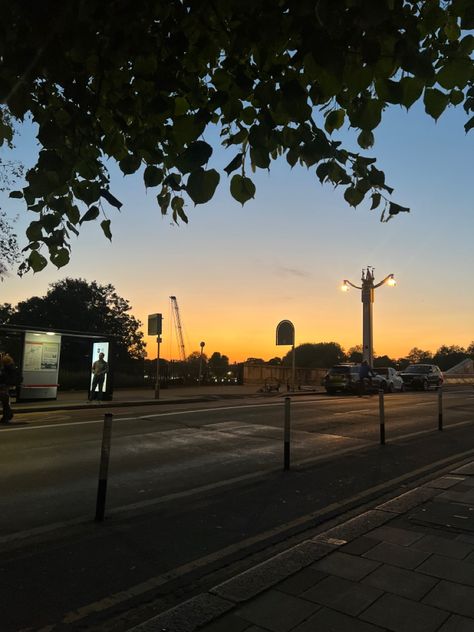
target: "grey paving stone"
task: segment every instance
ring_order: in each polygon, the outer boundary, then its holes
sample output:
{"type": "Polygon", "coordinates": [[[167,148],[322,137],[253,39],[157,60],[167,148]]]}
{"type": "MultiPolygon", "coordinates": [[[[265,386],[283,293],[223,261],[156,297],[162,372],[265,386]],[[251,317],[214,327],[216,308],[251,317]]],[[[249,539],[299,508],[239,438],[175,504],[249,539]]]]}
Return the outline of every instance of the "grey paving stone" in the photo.
{"type": "Polygon", "coordinates": [[[376,588],[347,580],[336,576],[329,576],[302,594],[302,598],[310,600],[322,605],[327,606],[350,615],[356,616],[365,609],[379,597],[381,596],[382,591],[376,588]]]}
{"type": "Polygon", "coordinates": [[[310,541],[306,541],[212,588],[210,592],[237,603],[245,601],[253,597],[287,578],[333,551],[334,547],[326,544],[310,541]]]}
{"type": "Polygon", "coordinates": [[[433,589],[423,600],[423,603],[432,604],[456,614],[464,615],[469,617],[474,618],[474,588],[470,586],[466,586],[447,581],[440,581],[433,589]]]}
{"type": "Polygon", "coordinates": [[[293,575],[286,580],[276,585],[275,588],[283,592],[294,595],[299,595],[316,584],[327,576],[327,574],[312,568],[306,568],[293,575]]]}
{"type": "Polygon", "coordinates": [[[233,614],[228,614],[207,625],[204,627],[199,629],[199,632],[245,632],[249,631],[249,626],[252,627],[247,620],[245,620],[233,614]]]}
{"type": "Polygon", "coordinates": [[[465,480],[465,477],[461,476],[446,475],[442,477],[438,478],[427,483],[424,486],[437,489],[448,489],[456,485],[465,480]]]}
{"type": "Polygon", "coordinates": [[[474,461],[472,462],[467,464],[459,468],[455,469],[452,473],[462,475],[469,475],[474,476],[474,461]]]}
{"type": "Polygon", "coordinates": [[[412,544],[423,537],[421,533],[407,529],[403,529],[399,527],[394,527],[389,525],[385,525],[374,530],[368,534],[370,538],[378,539],[378,540],[402,546],[408,546],[412,544]]]}
{"type": "Polygon", "coordinates": [[[431,489],[426,487],[420,487],[409,491],[397,497],[378,506],[377,509],[382,511],[400,514],[405,513],[408,511],[434,497],[439,492],[435,489],[431,489]]]}
{"type": "Polygon", "coordinates": [[[431,535],[427,535],[415,543],[412,547],[420,550],[445,556],[457,559],[465,559],[474,549],[474,545],[464,542],[431,535]]]}
{"type": "Polygon", "coordinates": [[[457,560],[437,555],[433,555],[417,568],[418,572],[422,573],[450,581],[456,582],[470,586],[474,586],[474,564],[468,562],[464,560],[457,560]]]}
{"type": "Polygon", "coordinates": [[[315,537],[312,541],[320,541],[325,542],[329,539],[351,541],[365,534],[369,531],[393,519],[393,515],[377,510],[369,510],[315,537]]]}
{"type": "Polygon", "coordinates": [[[427,594],[436,584],[438,580],[418,573],[393,566],[384,564],[378,568],[362,580],[363,583],[388,592],[417,601],[427,594]]]}
{"type": "Polygon", "coordinates": [[[374,561],[351,555],[340,552],[335,552],[316,563],[311,567],[323,572],[351,580],[356,581],[360,580],[378,567],[380,564],[374,561]]]}
{"type": "Polygon", "coordinates": [[[397,545],[386,542],[381,542],[380,544],[364,554],[363,557],[381,562],[408,569],[414,569],[430,556],[430,553],[412,548],[397,545]]]}
{"type": "Polygon", "coordinates": [[[262,595],[254,599],[250,602],[236,609],[235,615],[250,622],[255,625],[260,626],[273,632],[287,632],[303,621],[307,619],[318,610],[320,606],[310,602],[281,592],[276,590],[269,590],[262,595]]]}
{"type": "Polygon", "coordinates": [[[132,632],[154,632],[165,630],[168,632],[193,632],[198,628],[204,626],[233,608],[234,604],[217,596],[207,593],[203,593],[165,612],[134,628],[132,632]]]}
{"type": "Polygon", "coordinates": [[[389,594],[385,594],[364,612],[360,616],[360,618],[385,628],[394,632],[435,632],[440,626],[448,617],[450,613],[427,605],[412,601],[396,595],[389,594]]]}
{"type": "Polygon", "coordinates": [[[443,625],[438,632],[474,632],[474,619],[458,616],[460,615],[452,615],[443,625]]]}
{"type": "Polygon", "coordinates": [[[344,614],[327,608],[323,608],[303,623],[297,626],[292,632],[383,632],[384,628],[379,627],[344,614]]]}
{"type": "Polygon", "coordinates": [[[442,493],[437,497],[441,501],[452,501],[457,503],[472,504],[474,501],[474,488],[468,488],[468,490],[462,490],[457,488],[442,493]]]}
{"type": "Polygon", "coordinates": [[[356,555],[361,555],[375,546],[381,541],[367,536],[362,536],[356,539],[341,547],[340,551],[346,553],[356,555]]]}

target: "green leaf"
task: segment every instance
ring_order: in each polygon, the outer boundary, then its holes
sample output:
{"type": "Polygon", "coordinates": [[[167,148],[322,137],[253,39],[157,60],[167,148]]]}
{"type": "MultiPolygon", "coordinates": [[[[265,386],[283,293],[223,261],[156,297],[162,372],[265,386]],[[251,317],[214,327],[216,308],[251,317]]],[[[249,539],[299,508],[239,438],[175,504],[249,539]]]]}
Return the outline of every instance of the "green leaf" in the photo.
{"type": "Polygon", "coordinates": [[[124,175],[129,175],[135,173],[139,168],[141,164],[141,159],[139,156],[129,155],[119,161],[119,166],[121,170],[124,175]]]}
{"type": "Polygon", "coordinates": [[[403,77],[400,81],[401,92],[402,94],[401,104],[408,109],[419,99],[422,93],[424,87],[424,83],[422,80],[415,77],[403,77]]]}
{"type": "Polygon", "coordinates": [[[22,191],[15,190],[17,191],[11,191],[9,195],[10,198],[21,199],[23,198],[23,194],[22,191]]]}
{"type": "Polygon", "coordinates": [[[345,189],[344,196],[345,199],[351,206],[356,207],[364,198],[364,193],[355,187],[351,186],[345,189]]]}
{"type": "Polygon", "coordinates": [[[54,265],[58,268],[63,267],[69,263],[70,258],[70,254],[67,248],[61,248],[51,255],[51,260],[54,265]]]}
{"type": "Polygon", "coordinates": [[[466,133],[472,129],[473,127],[474,129],[474,117],[473,115],[464,126],[465,130],[466,133]]]}
{"type": "Polygon", "coordinates": [[[438,119],[445,109],[449,102],[449,95],[443,93],[434,87],[433,89],[426,89],[424,95],[425,111],[436,120],[438,119]]]}
{"type": "Polygon", "coordinates": [[[40,254],[37,250],[33,250],[28,257],[28,262],[34,272],[38,272],[45,268],[47,261],[45,257],[40,254]]]}
{"type": "Polygon", "coordinates": [[[242,153],[238,153],[232,160],[224,169],[228,176],[233,171],[237,169],[242,165],[243,155],[242,153]]]}
{"type": "Polygon", "coordinates": [[[371,196],[372,201],[371,205],[370,210],[373,210],[379,206],[381,199],[381,194],[379,193],[373,193],[371,196]]]}
{"type": "Polygon", "coordinates": [[[473,66],[472,61],[468,58],[456,58],[448,60],[438,73],[436,77],[438,83],[445,89],[450,90],[456,87],[463,89],[469,81],[473,73],[473,66]]]}
{"type": "Polygon", "coordinates": [[[99,216],[100,212],[99,208],[97,206],[93,205],[88,210],[82,217],[79,222],[81,225],[86,221],[90,221],[94,220],[99,216]]]}
{"type": "Polygon", "coordinates": [[[168,208],[170,203],[171,195],[167,189],[168,188],[163,188],[165,189],[162,189],[161,193],[157,195],[157,199],[162,215],[166,215],[167,214],[168,208]]]}
{"type": "Polygon", "coordinates": [[[173,211],[173,218],[176,223],[178,216],[184,223],[188,224],[188,219],[186,214],[183,209],[184,205],[184,199],[180,197],[174,196],[171,202],[171,207],[173,211]]]}
{"type": "Polygon", "coordinates": [[[340,129],[344,122],[345,116],[345,111],[342,109],[337,109],[329,112],[325,120],[325,127],[326,131],[330,134],[336,129],[340,129]]]}
{"type": "Polygon", "coordinates": [[[150,165],[145,168],[144,174],[144,178],[145,186],[149,188],[157,186],[162,182],[163,178],[163,170],[152,165],[150,165]]]}
{"type": "Polygon", "coordinates": [[[365,149],[367,149],[373,146],[375,141],[374,138],[374,134],[370,131],[363,130],[359,135],[357,139],[359,146],[365,149]]]}
{"type": "Polygon", "coordinates": [[[383,103],[379,100],[375,99],[366,99],[354,106],[353,110],[348,110],[349,117],[352,125],[362,130],[370,131],[378,126],[381,120],[383,103]]]}
{"type": "Polygon", "coordinates": [[[43,236],[42,231],[42,221],[32,221],[26,230],[26,235],[30,242],[41,241],[43,236]]]}
{"type": "Polygon", "coordinates": [[[461,104],[464,100],[464,93],[460,90],[455,89],[453,90],[452,90],[449,96],[450,103],[456,106],[461,104]]]}
{"type": "Polygon", "coordinates": [[[88,205],[92,204],[98,200],[102,194],[99,183],[95,182],[81,181],[74,184],[73,187],[74,195],[79,199],[83,201],[88,205]]]}
{"type": "Polygon", "coordinates": [[[112,236],[110,228],[111,221],[109,220],[103,220],[100,224],[106,238],[112,241],[112,236]]]}
{"type": "Polygon", "coordinates": [[[183,174],[194,171],[196,169],[207,163],[213,152],[212,147],[207,143],[203,141],[197,141],[193,143],[177,158],[176,165],[183,174]]]}
{"type": "Polygon", "coordinates": [[[199,169],[195,170],[189,175],[186,188],[188,194],[195,204],[203,204],[212,199],[220,179],[220,177],[217,171],[213,169],[207,171],[200,167],[199,169]]]}
{"type": "Polygon", "coordinates": [[[256,190],[255,186],[252,181],[252,180],[244,176],[243,176],[237,174],[232,177],[230,187],[230,191],[232,196],[239,202],[243,205],[249,200],[253,198],[255,194],[256,190]]]}
{"type": "Polygon", "coordinates": [[[391,202],[389,204],[389,215],[393,216],[401,212],[410,212],[410,208],[401,206],[395,203],[391,202]]]}

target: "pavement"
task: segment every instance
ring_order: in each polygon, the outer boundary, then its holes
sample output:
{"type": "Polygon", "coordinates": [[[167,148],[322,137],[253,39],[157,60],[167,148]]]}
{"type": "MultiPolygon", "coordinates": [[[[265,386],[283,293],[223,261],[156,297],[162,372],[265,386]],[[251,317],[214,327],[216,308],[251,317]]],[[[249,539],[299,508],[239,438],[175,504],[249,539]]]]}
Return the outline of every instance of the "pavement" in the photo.
{"type": "Polygon", "coordinates": [[[378,632],[385,630],[396,632],[474,632],[474,461],[470,461],[412,489],[392,498],[310,538],[254,567],[133,628],[133,632],[305,632],[378,632]]]}
{"type": "MultiPolygon", "coordinates": [[[[443,470],[428,480],[421,479],[409,489],[401,488],[388,499],[384,497],[353,513],[348,519],[341,518],[320,526],[317,533],[282,552],[162,613],[133,628],[134,632],[320,632],[474,632],[474,458],[470,458],[443,470]]],[[[113,406],[210,400],[219,398],[261,396],[256,386],[224,386],[163,390],[158,401],[151,390],[116,391],[113,406]]],[[[55,404],[43,402],[41,410],[92,406],[84,402],[85,393],[60,393],[55,404]]],[[[31,410],[35,404],[15,404],[17,412],[31,410]]]]}
{"type": "Polygon", "coordinates": [[[118,389],[114,391],[112,400],[88,402],[88,391],[58,391],[57,400],[29,401],[12,402],[12,410],[17,413],[82,409],[87,409],[93,407],[127,407],[141,405],[164,405],[212,401],[220,399],[237,399],[247,397],[269,397],[302,394],[310,394],[316,392],[323,392],[323,387],[307,388],[296,393],[277,392],[261,393],[259,385],[212,385],[208,386],[196,386],[161,389],[157,400],[153,388],[142,388],[118,389]]]}

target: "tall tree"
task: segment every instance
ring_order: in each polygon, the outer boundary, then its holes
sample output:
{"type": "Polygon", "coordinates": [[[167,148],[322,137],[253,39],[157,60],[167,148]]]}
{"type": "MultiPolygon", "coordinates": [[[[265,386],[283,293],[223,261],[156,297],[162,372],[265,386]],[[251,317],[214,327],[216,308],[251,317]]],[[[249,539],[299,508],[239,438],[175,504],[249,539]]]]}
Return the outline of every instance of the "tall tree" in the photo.
{"type": "Polygon", "coordinates": [[[229,368],[229,360],[228,356],[224,355],[219,352],[214,352],[209,359],[208,363],[211,374],[218,378],[222,378],[228,372],[229,368]]]}
{"type": "Polygon", "coordinates": [[[331,136],[346,124],[357,130],[357,143],[363,151],[374,145],[374,132],[391,104],[408,108],[421,99],[427,114],[437,120],[448,106],[463,106],[469,117],[464,129],[474,128],[473,35],[465,31],[474,28],[474,4],[469,0],[215,0],[211,3],[189,0],[109,1],[84,0],[59,3],[12,0],[3,4],[0,26],[0,141],[11,138],[15,127],[28,118],[37,126],[40,150],[37,162],[26,174],[26,187],[10,195],[23,199],[27,208],[37,214],[27,231],[29,253],[27,265],[37,272],[47,264],[46,253],[58,268],[69,261],[70,233],[78,234],[81,223],[100,218],[103,232],[111,239],[110,219],[101,199],[116,207],[122,206],[109,189],[108,160],[116,161],[124,175],[143,169],[145,187],[158,187],[157,202],[162,213],[171,212],[174,220],[187,221],[185,203],[204,204],[212,198],[222,175],[208,164],[214,149],[202,136],[209,126],[217,126],[222,145],[229,150],[228,165],[221,171],[230,176],[230,195],[243,204],[256,195],[250,172],[255,168],[266,170],[282,154],[292,167],[297,164],[314,169],[320,181],[344,187],[344,199],[354,207],[369,197],[372,209],[381,206],[383,221],[408,209],[392,201],[384,173],[374,166],[375,159],[345,148],[331,136]]]}
{"type": "Polygon", "coordinates": [[[406,357],[409,362],[414,364],[419,363],[430,363],[432,360],[432,354],[428,351],[423,350],[416,347],[413,347],[409,352],[406,357]]]}
{"type": "MultiPolygon", "coordinates": [[[[295,362],[297,367],[306,368],[328,368],[345,360],[345,353],[341,346],[335,342],[322,342],[318,343],[306,343],[299,345],[295,348],[295,362]]],[[[289,351],[284,357],[282,361],[283,365],[290,366],[292,361],[292,351],[289,351]]]]}
{"type": "Polygon", "coordinates": [[[468,351],[459,345],[442,345],[436,352],[433,357],[433,362],[439,366],[443,371],[451,368],[468,357],[468,351]]]}
{"type": "Polygon", "coordinates": [[[118,295],[112,284],[100,285],[96,281],[88,282],[83,279],[67,278],[50,285],[46,295],[41,297],[35,296],[20,302],[14,308],[5,303],[0,310],[6,319],[5,324],[19,324],[33,327],[38,326],[77,331],[106,334],[114,337],[118,359],[140,359],[144,357],[145,344],[143,340],[143,334],[140,330],[141,322],[129,314],[131,307],[128,301],[118,295]]]}

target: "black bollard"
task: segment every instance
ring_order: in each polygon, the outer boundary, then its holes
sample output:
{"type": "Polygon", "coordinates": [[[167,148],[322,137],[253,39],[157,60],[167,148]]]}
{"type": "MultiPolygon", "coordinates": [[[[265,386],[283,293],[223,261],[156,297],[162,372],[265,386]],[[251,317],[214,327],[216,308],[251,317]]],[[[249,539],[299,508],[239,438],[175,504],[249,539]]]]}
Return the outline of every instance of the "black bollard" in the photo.
{"type": "Polygon", "coordinates": [[[104,416],[102,443],[98,486],[95,521],[100,522],[104,520],[106,496],[109,459],[110,453],[112,426],[113,415],[107,412],[104,416]]]}
{"type": "Polygon", "coordinates": [[[285,397],[285,406],[284,429],[284,470],[286,471],[290,469],[290,411],[291,397],[285,397]]]}
{"type": "Polygon", "coordinates": [[[380,444],[383,445],[385,444],[385,423],[384,400],[384,392],[381,388],[379,391],[379,410],[380,432],[380,444]]]}

